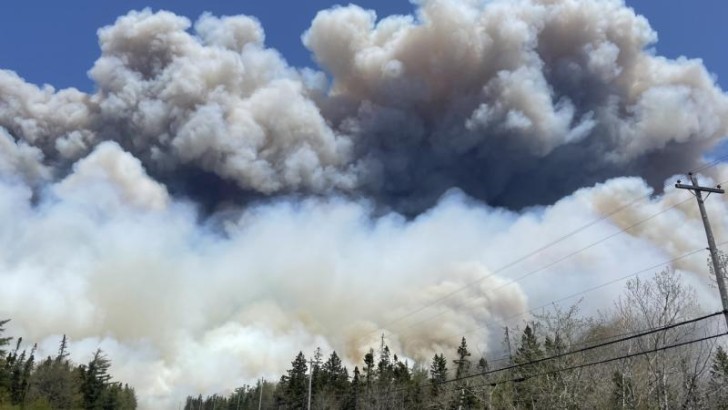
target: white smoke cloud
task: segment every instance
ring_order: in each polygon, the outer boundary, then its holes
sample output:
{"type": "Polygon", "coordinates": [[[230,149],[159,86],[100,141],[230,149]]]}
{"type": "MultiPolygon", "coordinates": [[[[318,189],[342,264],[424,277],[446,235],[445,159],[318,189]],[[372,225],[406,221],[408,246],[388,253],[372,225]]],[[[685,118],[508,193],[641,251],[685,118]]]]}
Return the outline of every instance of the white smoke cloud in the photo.
{"type": "MultiPolygon", "coordinates": [[[[437,352],[450,353],[463,335],[483,352],[499,351],[500,325],[522,321],[523,311],[704,247],[701,221],[693,202],[685,202],[619,235],[567,258],[570,254],[691,197],[672,188],[672,175],[700,162],[705,149],[726,134],[728,100],[698,60],[668,60],[645,51],[657,38],[646,21],[618,1],[428,1],[421,2],[417,16],[393,16],[377,21],[374,13],[352,5],[321,11],[302,39],[328,74],[290,67],[276,51],[265,47],[263,29],[255,18],[202,16],[194,23],[168,12],[134,11],[99,31],[101,55],[89,73],[98,88],[93,94],[30,85],[13,72],[0,70],[0,318],[11,317],[9,333],[39,342],[42,353],[54,352],[61,333],[71,336],[73,359],[83,363],[98,345],[111,356],[114,377],[135,386],[143,408],[174,408],[188,394],[222,392],[261,377],[278,378],[298,351],[335,350],[354,365],[384,331],[392,351],[421,363],[437,352]],[[560,237],[605,215],[605,219],[561,241],[560,237]],[[510,263],[553,241],[558,242],[516,265],[510,263]],[[610,212],[641,198],[615,215],[610,212]]],[[[675,263],[710,308],[715,301],[703,253],[675,263]]],[[[718,239],[728,234],[728,202],[712,196],[708,204],[718,239]]],[[[589,296],[586,312],[608,308],[621,289],[619,282],[589,296]]],[[[728,180],[728,167],[716,166],[706,184],[728,180]]]]}
{"type": "MultiPolygon", "coordinates": [[[[450,195],[431,211],[409,222],[394,214],[373,218],[367,205],[336,199],[270,204],[246,210],[238,220],[230,221],[225,235],[205,230],[188,204],[174,202],[161,209],[139,208],[137,198],[108,208],[105,201],[87,202],[89,192],[65,191],[63,199],[48,199],[33,207],[28,189],[4,184],[0,212],[4,224],[0,312],[13,318],[11,330],[54,350],[59,334],[66,331],[74,342],[74,359],[82,361],[96,345],[106,350],[114,362],[115,377],[135,385],[145,408],[171,407],[189,393],[224,391],[263,375],[273,379],[286,368],[297,350],[334,349],[355,364],[384,330],[392,350],[417,361],[426,361],[433,352],[449,351],[463,333],[484,351],[499,351],[500,326],[528,317],[508,318],[536,306],[702,247],[700,219],[691,203],[659,217],[631,235],[622,235],[513,285],[508,282],[613,233],[631,218],[643,218],[672,203],[679,192],[641,203],[495,276],[492,272],[532,250],[599,216],[603,200],[610,207],[651,191],[638,179],[617,180],[593,189],[585,189],[551,207],[521,214],[474,204],[459,194],[450,195]],[[409,314],[456,291],[455,295],[414,314],[409,314]],[[678,218],[685,229],[675,232],[672,220],[678,218]]],[[[676,267],[696,274],[691,280],[703,295],[712,295],[703,253],[676,267]]],[[[619,283],[591,296],[586,310],[607,309],[620,290],[619,283]]],[[[108,180],[107,186],[88,185],[90,191],[104,197],[110,186],[123,192],[125,181],[108,180]]],[[[711,212],[725,214],[728,204],[711,198],[711,212]]],[[[716,218],[717,235],[727,230],[728,220],[716,218]]],[[[155,190],[139,190],[151,200],[159,197],[155,190]]]]}

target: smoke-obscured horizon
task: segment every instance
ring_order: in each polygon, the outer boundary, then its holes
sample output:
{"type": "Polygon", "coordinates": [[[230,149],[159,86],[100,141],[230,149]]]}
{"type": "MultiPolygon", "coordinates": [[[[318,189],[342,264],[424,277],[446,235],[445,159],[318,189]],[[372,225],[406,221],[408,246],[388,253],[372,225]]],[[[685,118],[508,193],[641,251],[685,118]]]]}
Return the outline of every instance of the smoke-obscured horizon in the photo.
{"type": "MultiPolygon", "coordinates": [[[[97,87],[94,93],[29,84],[17,73],[0,70],[0,317],[12,317],[12,328],[51,350],[63,331],[76,341],[75,352],[99,344],[109,352],[117,373],[136,385],[146,408],[168,407],[187,393],[221,391],[258,377],[282,372],[299,349],[335,349],[352,362],[386,330],[391,348],[416,361],[453,346],[467,330],[487,353],[501,323],[530,307],[556,299],[552,275],[559,275],[565,295],[704,246],[697,211],[690,202],[560,264],[558,269],[506,287],[508,281],[685,199],[670,187],[675,175],[703,166],[703,156],[728,133],[728,98],[699,60],[661,58],[649,49],[658,39],[646,20],[617,0],[421,1],[414,16],[379,16],[353,5],[321,11],[301,38],[322,70],[291,67],[277,51],[266,47],[264,30],[254,17],[203,15],[195,22],[168,12],[135,11],[99,30],[100,57],[89,72],[97,87]],[[638,203],[508,270],[497,270],[523,255],[642,196],[638,203]],[[391,322],[468,284],[466,289],[407,321],[391,322]]],[[[710,302],[703,256],[676,265],[710,302]]],[[[717,237],[728,231],[727,202],[711,198],[717,237]]],[[[728,170],[722,164],[705,169],[713,184],[728,179],[728,170]]],[[[605,291],[585,309],[606,308],[619,289],[605,291]]]]}

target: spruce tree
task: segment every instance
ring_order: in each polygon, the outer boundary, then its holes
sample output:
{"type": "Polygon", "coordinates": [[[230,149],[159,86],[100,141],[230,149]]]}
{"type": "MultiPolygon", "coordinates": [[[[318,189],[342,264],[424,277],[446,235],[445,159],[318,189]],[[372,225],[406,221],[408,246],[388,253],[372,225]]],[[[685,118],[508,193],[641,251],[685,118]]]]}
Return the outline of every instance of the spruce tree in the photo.
{"type": "Polygon", "coordinates": [[[432,390],[432,396],[438,396],[443,389],[442,385],[447,379],[447,361],[443,354],[435,354],[432,360],[430,368],[430,379],[432,390]]]}
{"type": "Polygon", "coordinates": [[[85,409],[98,409],[103,408],[104,402],[108,401],[107,392],[111,377],[108,372],[110,366],[110,362],[101,349],[97,349],[91,361],[86,365],[80,367],[81,383],[81,391],[83,398],[83,405],[85,409]]]}
{"type": "Polygon", "coordinates": [[[515,397],[518,405],[532,407],[536,405],[538,399],[540,387],[539,381],[530,377],[540,371],[541,367],[537,364],[530,363],[544,357],[542,348],[532,327],[527,325],[522,334],[521,341],[513,361],[518,365],[517,373],[522,379],[515,385],[516,389],[515,397]]]}
{"type": "Polygon", "coordinates": [[[345,393],[348,382],[348,374],[347,370],[343,365],[341,360],[334,350],[324,364],[322,370],[322,382],[332,390],[337,395],[341,395],[345,393]]]}
{"type": "Polygon", "coordinates": [[[306,407],[307,395],[308,388],[307,383],[307,374],[308,368],[304,354],[300,351],[292,362],[292,367],[287,371],[288,375],[282,379],[284,386],[284,401],[289,408],[296,409],[301,409],[306,407]]]}
{"type": "MultiPolygon", "coordinates": [[[[454,400],[451,404],[451,408],[463,408],[467,409],[471,408],[477,404],[477,400],[471,390],[467,381],[465,380],[459,380],[456,385],[455,391],[456,393],[454,400]]],[[[470,361],[468,358],[472,354],[468,351],[466,338],[463,337],[460,345],[457,350],[458,359],[453,361],[456,365],[456,373],[455,378],[460,379],[468,375],[470,371],[470,361]]]]}

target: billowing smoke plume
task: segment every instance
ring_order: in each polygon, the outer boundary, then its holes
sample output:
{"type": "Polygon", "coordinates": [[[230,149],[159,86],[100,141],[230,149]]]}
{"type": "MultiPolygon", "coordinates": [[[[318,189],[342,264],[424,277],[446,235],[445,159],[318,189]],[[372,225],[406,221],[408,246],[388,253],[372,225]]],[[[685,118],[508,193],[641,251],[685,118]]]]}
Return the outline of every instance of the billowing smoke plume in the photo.
{"type": "MultiPolygon", "coordinates": [[[[265,46],[263,29],[254,18],[201,16],[195,23],[169,12],[134,11],[99,31],[101,55],[89,72],[97,87],[93,94],[33,86],[11,71],[0,71],[0,318],[12,317],[11,333],[41,342],[41,350],[52,351],[64,331],[73,339],[74,360],[100,346],[111,356],[116,376],[135,385],[145,408],[174,407],[185,394],[223,391],[262,376],[277,377],[299,350],[335,349],[353,364],[384,331],[391,349],[416,362],[451,348],[463,334],[484,354],[498,350],[499,325],[523,319],[528,309],[705,246],[696,208],[688,202],[543,271],[537,269],[690,197],[669,187],[673,176],[702,164],[702,155],[728,131],[728,99],[698,60],[667,60],[648,51],[657,38],[644,19],[618,1],[581,0],[519,1],[422,1],[416,15],[381,18],[354,5],[320,12],[302,39],[324,72],[290,67],[281,55],[265,46]],[[510,268],[501,267],[638,198],[638,202],[510,268]]],[[[714,298],[702,253],[676,263],[709,305],[714,298]]],[[[718,240],[728,234],[728,203],[710,197],[718,240]]],[[[618,283],[589,298],[585,310],[607,309],[620,288],[618,283]]],[[[728,179],[727,167],[709,167],[713,184],[728,179]]]]}

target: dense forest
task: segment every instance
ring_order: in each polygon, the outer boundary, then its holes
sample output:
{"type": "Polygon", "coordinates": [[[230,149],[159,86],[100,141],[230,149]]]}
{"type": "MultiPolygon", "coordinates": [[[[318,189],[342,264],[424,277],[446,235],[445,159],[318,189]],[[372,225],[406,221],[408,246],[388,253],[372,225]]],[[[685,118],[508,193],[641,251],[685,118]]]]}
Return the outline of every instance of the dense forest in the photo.
{"type": "Polygon", "coordinates": [[[677,273],[666,269],[648,280],[636,278],[629,280],[623,293],[610,310],[591,317],[581,315],[577,304],[567,309],[556,307],[533,316],[518,329],[512,329],[503,341],[503,355],[491,358],[474,356],[465,336],[455,351],[436,353],[429,363],[412,364],[392,353],[386,344],[370,349],[351,372],[334,350],[326,358],[318,348],[308,360],[302,351],[295,355],[290,368],[276,382],[260,380],[256,384],[239,387],[228,395],[188,396],[185,410],[256,409],[306,409],[309,403],[312,409],[515,409],[555,408],[570,409],[590,408],[651,409],[728,409],[728,355],[725,348],[724,312],[705,314],[698,304],[695,291],[683,283],[677,273]]]}
{"type": "Polygon", "coordinates": [[[71,362],[68,357],[68,340],[65,334],[61,340],[57,354],[41,360],[36,359],[36,346],[21,351],[22,338],[18,338],[13,347],[11,337],[3,337],[4,327],[9,320],[0,320],[0,409],[58,410],[63,409],[111,409],[128,410],[136,408],[136,399],[134,389],[130,386],[113,381],[109,370],[111,363],[100,349],[95,352],[88,363],[77,365],[71,362]]]}

